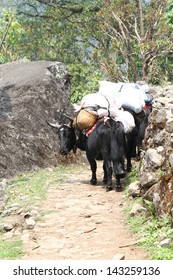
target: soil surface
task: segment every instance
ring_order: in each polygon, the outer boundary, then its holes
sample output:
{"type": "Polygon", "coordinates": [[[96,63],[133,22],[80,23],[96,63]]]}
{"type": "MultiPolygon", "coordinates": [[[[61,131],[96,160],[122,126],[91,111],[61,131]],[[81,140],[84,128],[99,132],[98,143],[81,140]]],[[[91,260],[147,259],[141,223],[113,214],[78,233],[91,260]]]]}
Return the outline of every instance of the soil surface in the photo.
{"type": "Polygon", "coordinates": [[[27,260],[46,260],[101,260],[116,259],[119,254],[125,255],[125,260],[142,260],[147,259],[147,254],[134,244],[137,240],[137,236],[135,236],[129,231],[128,226],[125,222],[124,210],[126,206],[124,196],[124,192],[118,192],[114,191],[106,192],[101,181],[103,176],[101,163],[99,163],[98,170],[98,186],[89,185],[89,181],[91,173],[87,165],[84,165],[82,173],[81,169],[76,171],[66,180],[61,183],[50,186],[47,195],[47,199],[43,201],[39,211],[44,211],[45,215],[36,223],[34,229],[24,232],[22,238],[24,242],[24,248],[26,252],[22,259],[27,260]]]}

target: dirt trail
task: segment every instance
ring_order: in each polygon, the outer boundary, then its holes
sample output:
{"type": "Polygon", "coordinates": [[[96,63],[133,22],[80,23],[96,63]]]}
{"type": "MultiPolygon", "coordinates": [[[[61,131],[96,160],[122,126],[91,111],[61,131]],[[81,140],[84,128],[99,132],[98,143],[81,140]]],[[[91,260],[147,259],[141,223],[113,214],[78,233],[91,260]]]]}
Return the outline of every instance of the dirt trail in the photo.
{"type": "Polygon", "coordinates": [[[50,186],[48,191],[47,198],[42,204],[40,211],[45,211],[46,215],[37,223],[33,230],[27,231],[23,234],[24,248],[27,252],[22,258],[26,260],[39,259],[60,260],[100,260],[113,259],[116,254],[125,254],[125,260],[134,260],[147,259],[147,254],[134,245],[121,248],[124,245],[133,243],[137,240],[129,231],[124,219],[123,211],[125,206],[124,203],[124,192],[106,192],[101,183],[102,177],[102,169],[99,165],[98,172],[98,186],[93,186],[89,185],[88,180],[90,177],[90,169],[84,166],[83,172],[75,170],[75,174],[71,174],[70,178],[60,184],[50,186]]]}

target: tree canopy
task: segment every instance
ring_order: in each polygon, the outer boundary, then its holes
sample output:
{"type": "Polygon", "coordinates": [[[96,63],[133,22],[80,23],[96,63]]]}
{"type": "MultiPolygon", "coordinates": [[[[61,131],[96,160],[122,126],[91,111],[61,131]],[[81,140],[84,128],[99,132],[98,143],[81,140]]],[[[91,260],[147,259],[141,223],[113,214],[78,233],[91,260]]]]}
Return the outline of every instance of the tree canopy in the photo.
{"type": "Polygon", "coordinates": [[[173,56],[173,0],[153,0],[149,1],[143,0],[93,0],[25,0],[7,1],[1,3],[0,9],[1,13],[0,20],[0,62],[3,63],[23,58],[34,60],[56,60],[64,62],[67,66],[72,76],[72,101],[76,101],[84,95],[97,89],[98,85],[97,80],[104,78],[113,81],[131,81],[144,80],[151,83],[161,83],[165,81],[172,81],[173,77],[173,68],[172,64],[173,56]]]}

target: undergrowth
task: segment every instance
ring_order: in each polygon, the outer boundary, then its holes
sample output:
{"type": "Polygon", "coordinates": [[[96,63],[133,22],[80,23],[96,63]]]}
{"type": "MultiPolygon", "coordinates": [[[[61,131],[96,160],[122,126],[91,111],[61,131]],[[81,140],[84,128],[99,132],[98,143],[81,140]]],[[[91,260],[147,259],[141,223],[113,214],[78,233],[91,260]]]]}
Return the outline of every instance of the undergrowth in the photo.
{"type": "Polygon", "coordinates": [[[8,260],[12,260],[19,259],[23,254],[22,243],[23,242],[19,240],[15,241],[8,241],[0,240],[0,260],[4,260],[4,259],[8,260]]]}
{"type": "Polygon", "coordinates": [[[171,226],[170,220],[168,216],[165,216],[161,218],[156,217],[155,212],[154,206],[152,202],[145,200],[141,198],[136,198],[132,200],[129,198],[128,191],[128,185],[134,181],[138,180],[138,173],[137,169],[133,169],[127,176],[125,180],[126,192],[125,192],[129,207],[126,210],[126,215],[128,223],[130,228],[133,233],[137,234],[139,242],[139,246],[145,249],[148,253],[149,259],[154,260],[173,260],[173,229],[171,226]],[[130,216],[130,211],[134,203],[139,203],[143,205],[147,208],[147,213],[140,213],[134,216],[130,216]],[[169,244],[165,244],[164,246],[161,246],[162,242],[167,239],[169,240],[169,244]]]}

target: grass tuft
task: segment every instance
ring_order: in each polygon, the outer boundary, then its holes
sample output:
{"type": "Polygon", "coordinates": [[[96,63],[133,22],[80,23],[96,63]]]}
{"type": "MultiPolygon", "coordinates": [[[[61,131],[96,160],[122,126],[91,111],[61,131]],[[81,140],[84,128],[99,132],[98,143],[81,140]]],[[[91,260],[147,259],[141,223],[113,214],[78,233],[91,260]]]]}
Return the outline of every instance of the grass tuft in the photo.
{"type": "Polygon", "coordinates": [[[22,241],[18,240],[19,241],[0,241],[0,260],[12,260],[19,259],[23,254],[22,245],[22,241]]]}

